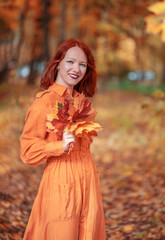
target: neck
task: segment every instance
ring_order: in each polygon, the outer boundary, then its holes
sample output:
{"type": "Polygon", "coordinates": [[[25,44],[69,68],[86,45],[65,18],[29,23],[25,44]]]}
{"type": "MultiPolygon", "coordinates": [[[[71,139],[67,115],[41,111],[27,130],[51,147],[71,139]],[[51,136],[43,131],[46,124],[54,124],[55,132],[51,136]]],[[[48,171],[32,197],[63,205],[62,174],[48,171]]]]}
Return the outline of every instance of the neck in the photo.
{"type": "Polygon", "coordinates": [[[71,96],[73,92],[73,87],[67,87],[69,89],[71,96]]]}

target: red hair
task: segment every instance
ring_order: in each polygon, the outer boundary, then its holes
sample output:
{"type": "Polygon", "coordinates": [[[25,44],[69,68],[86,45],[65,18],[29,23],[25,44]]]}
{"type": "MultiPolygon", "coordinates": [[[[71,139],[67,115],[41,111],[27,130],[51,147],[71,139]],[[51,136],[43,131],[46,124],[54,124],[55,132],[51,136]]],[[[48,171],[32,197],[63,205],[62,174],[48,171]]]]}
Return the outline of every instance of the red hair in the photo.
{"type": "Polygon", "coordinates": [[[65,56],[66,52],[71,48],[77,46],[82,49],[85,54],[87,58],[87,70],[85,75],[81,81],[76,85],[75,84],[74,89],[80,93],[84,93],[86,97],[91,97],[95,94],[96,90],[97,76],[94,58],[91,51],[87,45],[85,43],[78,39],[69,39],[62,43],[58,48],[53,58],[49,63],[45,72],[40,82],[40,86],[46,89],[51,85],[53,84],[56,79],[58,69],[57,71],[58,64],[62,61],[65,56]]]}

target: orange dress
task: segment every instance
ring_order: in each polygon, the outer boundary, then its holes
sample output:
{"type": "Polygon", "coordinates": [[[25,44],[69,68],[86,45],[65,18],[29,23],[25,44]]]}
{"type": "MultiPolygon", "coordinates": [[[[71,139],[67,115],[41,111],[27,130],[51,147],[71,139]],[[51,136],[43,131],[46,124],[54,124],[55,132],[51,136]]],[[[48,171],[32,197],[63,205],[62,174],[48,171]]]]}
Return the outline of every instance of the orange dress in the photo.
{"type": "MultiPolygon", "coordinates": [[[[64,152],[62,145],[62,141],[57,140],[57,134],[53,132],[47,132],[46,125],[46,117],[54,106],[56,101],[64,102],[65,96],[68,89],[55,83],[46,90],[37,94],[34,102],[29,109],[26,117],[26,121],[23,132],[20,139],[21,149],[21,158],[24,163],[31,165],[37,165],[46,162],[45,168],[43,174],[37,196],[35,200],[27,226],[23,240],[106,240],[104,217],[102,205],[102,199],[98,174],[93,160],[90,153],[90,137],[85,133],[82,138],[76,138],[74,149],[68,154],[64,152]]],[[[74,101],[79,101],[79,93],[75,91],[73,93],[74,101]]]]}

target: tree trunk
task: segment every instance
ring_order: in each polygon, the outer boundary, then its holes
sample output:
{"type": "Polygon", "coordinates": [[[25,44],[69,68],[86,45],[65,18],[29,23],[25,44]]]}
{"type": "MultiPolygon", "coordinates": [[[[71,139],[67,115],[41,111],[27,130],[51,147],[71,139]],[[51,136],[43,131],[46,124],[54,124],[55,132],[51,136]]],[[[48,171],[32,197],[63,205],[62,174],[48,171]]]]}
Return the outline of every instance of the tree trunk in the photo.
{"type": "Polygon", "coordinates": [[[37,76],[35,72],[34,71],[34,65],[35,61],[33,58],[30,63],[30,74],[29,74],[27,83],[30,85],[33,85],[35,82],[35,80],[37,76]]]}
{"type": "MultiPolygon", "coordinates": [[[[48,10],[50,2],[49,0],[42,0],[41,2],[43,6],[43,11],[40,13],[42,14],[41,19],[41,25],[40,27],[43,31],[43,37],[42,42],[43,50],[41,55],[40,58],[41,60],[41,58],[47,61],[49,60],[49,54],[48,37],[48,31],[49,15],[48,10]]],[[[37,72],[34,71],[34,64],[36,60],[35,52],[36,48],[36,44],[38,44],[38,43],[35,38],[35,33],[34,33],[31,50],[31,54],[30,69],[30,73],[28,77],[27,82],[29,84],[33,84],[35,83],[35,79],[37,75],[37,72]]],[[[36,30],[37,32],[37,29],[36,30]]],[[[39,57],[38,58],[39,60],[39,57]]]]}
{"type": "Polygon", "coordinates": [[[42,0],[43,2],[43,55],[45,60],[48,61],[49,59],[49,54],[48,39],[48,31],[49,15],[48,11],[49,3],[50,3],[49,0],[42,0]]]}
{"type": "Polygon", "coordinates": [[[75,0],[73,10],[74,19],[73,28],[73,38],[79,38],[79,19],[80,19],[79,4],[77,3],[80,3],[76,0],[75,0]]]}
{"type": "Polygon", "coordinates": [[[24,2],[22,8],[20,12],[19,21],[19,30],[20,28],[19,38],[16,51],[15,55],[15,59],[17,59],[17,64],[19,61],[20,51],[22,42],[24,38],[24,24],[27,12],[28,12],[29,8],[29,0],[24,0],[24,2]]]}
{"type": "Polygon", "coordinates": [[[60,40],[59,38],[59,40],[60,44],[66,40],[66,0],[61,0],[61,28],[60,26],[61,30],[60,40]]]}
{"type": "Polygon", "coordinates": [[[10,44],[10,59],[12,60],[16,60],[12,58],[14,58],[13,53],[13,46],[14,34],[12,34],[12,36],[10,44]]]}
{"type": "Polygon", "coordinates": [[[29,84],[34,84],[35,80],[34,65],[35,62],[34,57],[35,46],[35,42],[34,41],[31,49],[31,54],[30,69],[30,73],[28,77],[27,82],[29,84]]]}

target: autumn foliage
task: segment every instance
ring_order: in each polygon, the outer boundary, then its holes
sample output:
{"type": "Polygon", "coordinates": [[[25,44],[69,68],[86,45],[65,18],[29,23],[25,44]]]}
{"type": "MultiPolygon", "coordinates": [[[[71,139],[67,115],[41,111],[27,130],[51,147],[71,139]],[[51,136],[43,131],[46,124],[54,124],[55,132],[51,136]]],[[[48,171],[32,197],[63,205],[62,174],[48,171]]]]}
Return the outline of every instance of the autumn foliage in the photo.
{"type": "MultiPolygon", "coordinates": [[[[159,2],[148,0],[144,1],[140,0],[136,1],[128,0],[126,5],[124,0],[110,1],[82,0],[78,1],[52,0],[42,0],[31,1],[9,0],[5,2],[0,0],[0,8],[1,18],[0,25],[1,29],[0,38],[3,42],[2,49],[11,48],[12,50],[7,50],[11,60],[15,58],[19,66],[27,63],[31,63],[31,71],[34,70],[35,61],[48,61],[53,55],[60,43],[69,38],[79,38],[88,44],[95,56],[98,73],[102,76],[113,75],[123,76],[125,72],[140,69],[144,70],[155,68],[156,71],[159,71],[159,67],[163,58],[160,48],[159,40],[153,42],[151,35],[146,34],[146,31],[158,33],[163,31],[163,20],[164,22],[163,7],[164,1],[159,2]],[[155,58],[157,58],[157,64],[152,65],[155,58]],[[146,61],[145,57],[150,60],[146,61]],[[151,16],[150,11],[153,13],[151,16]],[[145,22],[146,18],[147,26],[145,22]]],[[[29,79],[34,77],[31,73],[29,79]]]]}
{"type": "Polygon", "coordinates": [[[57,101],[56,102],[54,107],[51,111],[51,113],[47,115],[47,131],[50,132],[56,132],[58,135],[59,139],[61,139],[64,131],[76,133],[74,134],[78,137],[81,137],[83,133],[86,133],[92,135],[96,135],[96,131],[102,130],[99,124],[94,122],[95,117],[97,112],[93,109],[91,108],[91,104],[82,93],[79,97],[79,102],[75,97],[74,99],[68,94],[67,93],[64,103],[57,101]]]}
{"type": "Polygon", "coordinates": [[[145,19],[147,24],[146,29],[149,33],[156,34],[160,34],[161,36],[162,41],[165,41],[165,1],[160,1],[162,2],[158,2],[154,3],[148,7],[148,10],[153,14],[149,14],[145,19]]]}
{"type": "MultiPolygon", "coordinates": [[[[165,1],[138,0],[134,1],[130,0],[126,1],[122,0],[110,1],[89,0],[72,1],[58,0],[40,1],[0,0],[0,53],[1,67],[6,65],[8,58],[18,60],[18,65],[29,63],[33,68],[35,61],[45,60],[53,55],[58,45],[65,39],[72,37],[78,37],[85,41],[90,47],[95,56],[97,69],[99,75],[98,93],[92,102],[98,113],[96,120],[103,128],[94,139],[91,149],[100,176],[106,225],[107,240],[161,240],[165,239],[165,169],[164,165],[165,147],[165,93],[160,89],[151,94],[146,96],[136,93],[125,92],[118,90],[112,91],[105,89],[105,80],[121,81],[122,77],[129,71],[154,69],[158,76],[155,83],[164,83],[159,70],[164,68],[164,47],[163,43],[165,39],[165,1]]],[[[26,113],[29,106],[33,101],[38,88],[25,86],[22,83],[22,79],[9,77],[9,82],[13,79],[22,84],[8,86],[5,90],[1,85],[0,92],[1,105],[0,110],[0,224],[0,239],[18,240],[22,238],[37,191],[44,166],[34,167],[23,165],[19,157],[19,139],[23,126],[26,113]]],[[[77,121],[83,122],[84,115],[92,113],[92,122],[95,115],[90,105],[83,100],[78,111],[67,112],[69,106],[56,101],[54,108],[47,117],[49,131],[54,131],[55,125],[61,121],[58,115],[60,109],[65,117],[72,116],[68,130],[77,130],[77,121]]],[[[68,123],[62,125],[62,132],[68,125],[68,123]]],[[[92,130],[85,121],[85,128],[92,130]]],[[[69,105],[73,108],[71,98],[69,100],[69,105]]],[[[95,124],[96,129],[101,127],[95,124]]]]}

